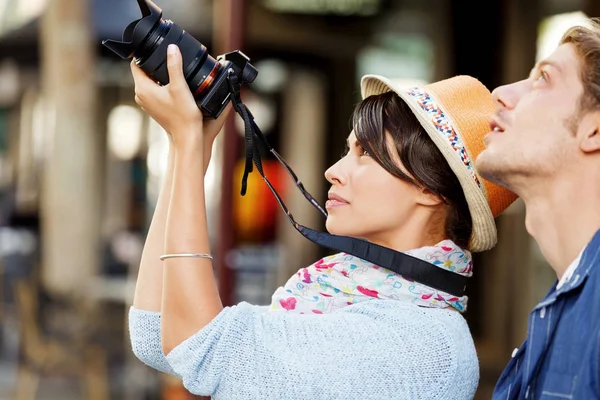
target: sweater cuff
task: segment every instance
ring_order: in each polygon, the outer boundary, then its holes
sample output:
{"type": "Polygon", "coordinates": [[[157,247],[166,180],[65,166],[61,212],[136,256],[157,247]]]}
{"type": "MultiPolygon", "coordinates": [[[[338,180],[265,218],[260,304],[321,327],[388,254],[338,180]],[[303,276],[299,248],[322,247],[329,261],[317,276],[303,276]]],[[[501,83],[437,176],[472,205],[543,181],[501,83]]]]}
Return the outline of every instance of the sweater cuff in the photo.
{"type": "Polygon", "coordinates": [[[161,313],[136,309],[132,306],[129,311],[129,329],[132,349],[137,358],[147,365],[162,372],[168,373],[180,377],[169,364],[162,350],[161,327],[161,313]]]}

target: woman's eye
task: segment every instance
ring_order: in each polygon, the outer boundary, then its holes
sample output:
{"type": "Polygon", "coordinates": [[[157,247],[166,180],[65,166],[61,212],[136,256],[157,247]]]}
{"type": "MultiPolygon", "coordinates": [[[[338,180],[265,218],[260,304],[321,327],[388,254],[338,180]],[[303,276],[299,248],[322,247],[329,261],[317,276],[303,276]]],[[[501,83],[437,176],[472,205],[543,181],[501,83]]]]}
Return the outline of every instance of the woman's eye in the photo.
{"type": "Polygon", "coordinates": [[[540,71],[540,75],[538,76],[537,81],[542,81],[546,82],[548,81],[548,77],[546,72],[544,71],[540,71]]]}
{"type": "Polygon", "coordinates": [[[346,146],[340,157],[340,158],[344,158],[348,153],[349,152],[349,148],[350,147],[346,146]]]}
{"type": "Polygon", "coordinates": [[[362,157],[363,156],[370,156],[370,153],[361,146],[357,144],[357,150],[358,154],[362,157]]]}

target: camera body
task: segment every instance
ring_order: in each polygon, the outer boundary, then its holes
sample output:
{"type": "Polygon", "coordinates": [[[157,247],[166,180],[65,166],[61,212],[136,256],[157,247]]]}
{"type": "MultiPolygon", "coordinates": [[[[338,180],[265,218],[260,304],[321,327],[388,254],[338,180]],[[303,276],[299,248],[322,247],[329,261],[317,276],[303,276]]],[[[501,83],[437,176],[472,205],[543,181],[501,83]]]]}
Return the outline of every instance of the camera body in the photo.
{"type": "Polygon", "coordinates": [[[124,59],[133,58],[137,65],[153,79],[163,85],[169,84],[167,65],[167,47],[171,44],[177,44],[182,54],[184,76],[198,106],[206,117],[217,118],[222,112],[231,98],[231,90],[228,77],[235,75],[240,84],[253,83],[258,73],[248,57],[238,50],[214,58],[209,55],[206,47],[173,22],[162,18],[162,10],[149,0],[137,0],[143,17],[134,21],[127,26],[123,33],[122,41],[106,39],[101,43],[124,59]]]}
{"type": "Polygon", "coordinates": [[[201,96],[195,96],[196,103],[205,116],[216,118],[220,115],[230,100],[232,94],[230,90],[229,77],[232,74],[238,77],[239,83],[251,83],[256,78],[257,72],[255,68],[250,64],[250,60],[245,54],[238,50],[236,50],[217,57],[217,61],[222,65],[222,72],[217,75],[214,81],[208,88],[206,93],[201,96]]]}

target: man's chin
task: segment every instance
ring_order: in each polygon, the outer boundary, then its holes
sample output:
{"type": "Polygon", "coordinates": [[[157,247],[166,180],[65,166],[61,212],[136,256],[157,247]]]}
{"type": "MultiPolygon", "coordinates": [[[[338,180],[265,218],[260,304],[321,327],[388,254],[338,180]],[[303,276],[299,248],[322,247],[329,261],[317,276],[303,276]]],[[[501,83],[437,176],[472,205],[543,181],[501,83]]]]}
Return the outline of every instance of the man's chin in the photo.
{"type": "Polygon", "coordinates": [[[475,162],[476,170],[480,176],[488,181],[501,186],[505,186],[507,175],[510,174],[510,167],[505,157],[500,157],[496,154],[486,149],[480,153],[475,162]]]}
{"type": "Polygon", "coordinates": [[[481,174],[490,169],[494,169],[494,166],[498,164],[500,160],[497,153],[493,149],[485,148],[477,157],[475,161],[475,166],[478,172],[481,174]]]}

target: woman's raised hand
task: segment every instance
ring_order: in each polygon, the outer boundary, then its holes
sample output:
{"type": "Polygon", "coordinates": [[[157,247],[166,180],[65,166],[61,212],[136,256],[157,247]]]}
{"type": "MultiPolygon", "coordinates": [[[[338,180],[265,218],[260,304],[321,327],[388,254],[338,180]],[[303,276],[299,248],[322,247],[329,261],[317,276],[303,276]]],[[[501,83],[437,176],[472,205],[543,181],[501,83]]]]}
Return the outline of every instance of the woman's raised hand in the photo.
{"type": "Polygon", "coordinates": [[[191,145],[197,149],[199,145],[211,145],[224,124],[226,116],[230,110],[230,106],[215,120],[208,118],[204,120],[203,116],[194,99],[183,74],[183,62],[181,53],[176,45],[170,45],[168,49],[167,62],[169,77],[169,85],[162,86],[154,81],[138,66],[132,60],[131,69],[135,84],[135,102],[170,135],[176,148],[185,148],[191,145]]]}

